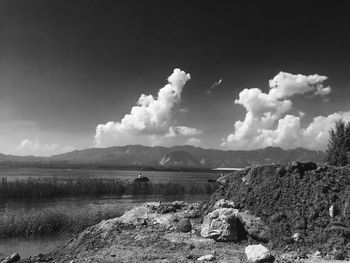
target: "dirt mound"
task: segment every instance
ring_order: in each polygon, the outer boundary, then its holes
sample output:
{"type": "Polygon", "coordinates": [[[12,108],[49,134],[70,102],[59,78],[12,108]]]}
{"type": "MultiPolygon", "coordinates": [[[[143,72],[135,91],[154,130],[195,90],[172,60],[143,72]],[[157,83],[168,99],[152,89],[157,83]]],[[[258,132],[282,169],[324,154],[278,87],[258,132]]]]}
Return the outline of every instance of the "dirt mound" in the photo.
{"type": "Polygon", "coordinates": [[[135,207],[120,217],[100,222],[100,223],[88,228],[62,246],[55,249],[48,253],[25,259],[19,262],[25,263],[48,262],[56,263],[115,262],[128,262],[132,263],[147,262],[164,263],[193,262],[204,255],[213,254],[218,261],[243,263],[247,262],[242,248],[240,244],[214,242],[214,240],[201,237],[199,234],[201,227],[200,212],[203,208],[203,203],[186,204],[180,201],[169,203],[161,203],[159,202],[147,203],[141,206],[135,207]],[[191,229],[186,228],[186,232],[178,228],[183,220],[185,220],[190,223],[191,229]]]}
{"type": "Polygon", "coordinates": [[[241,208],[249,210],[254,214],[262,218],[271,228],[272,233],[270,241],[274,249],[289,250],[296,250],[305,253],[311,253],[319,249],[323,255],[328,254],[340,259],[350,256],[350,167],[338,167],[318,166],[314,163],[306,163],[298,162],[293,163],[253,167],[227,175],[219,179],[221,186],[212,197],[209,206],[209,211],[216,201],[223,198],[232,201],[241,208]]]}

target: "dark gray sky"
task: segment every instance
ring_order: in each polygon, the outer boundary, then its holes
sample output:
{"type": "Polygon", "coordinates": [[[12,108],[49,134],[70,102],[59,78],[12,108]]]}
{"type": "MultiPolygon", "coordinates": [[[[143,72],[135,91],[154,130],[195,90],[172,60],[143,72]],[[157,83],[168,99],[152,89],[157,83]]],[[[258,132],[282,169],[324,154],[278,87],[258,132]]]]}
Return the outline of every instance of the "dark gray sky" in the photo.
{"type": "MultiPolygon", "coordinates": [[[[281,71],[306,75],[317,74],[330,78],[322,82],[333,89],[326,98],[307,93],[291,97],[294,107],[277,118],[272,126],[252,127],[273,130],[278,126],[278,120],[289,113],[297,116],[299,111],[306,113],[300,120],[302,129],[306,129],[314,117],[350,111],[349,95],[350,43],[350,10],[345,1],[328,2],[324,4],[319,1],[184,1],[154,0],[150,1],[48,0],[1,0],[0,6],[0,118],[2,125],[0,133],[0,152],[20,154],[51,154],[70,149],[96,146],[95,134],[96,126],[111,121],[118,123],[129,113],[142,93],[157,96],[158,90],[165,85],[174,68],[179,68],[192,76],[181,92],[181,101],[176,103],[165,116],[169,119],[165,128],[183,126],[194,128],[198,131],[187,135],[176,131],[174,137],[152,130],[158,137],[147,137],[147,144],[182,144],[188,142],[204,147],[220,148],[228,135],[235,133],[234,125],[236,121],[245,119],[246,113],[244,106],[233,103],[243,89],[258,88],[268,94],[270,80],[281,71]],[[220,78],[223,82],[208,95],[206,91],[220,78]],[[165,142],[160,136],[172,137],[165,142]]],[[[133,137],[125,141],[120,133],[126,132],[143,139],[144,130],[134,130],[116,125],[106,136],[112,136],[98,146],[107,146],[133,142],[133,137]]],[[[275,137],[271,142],[247,146],[251,148],[268,145],[279,145],[275,137]]],[[[231,142],[223,147],[233,149],[246,147],[231,142]]],[[[285,148],[301,145],[292,141],[285,148]]],[[[148,131],[146,137],[155,135],[148,131]]]]}

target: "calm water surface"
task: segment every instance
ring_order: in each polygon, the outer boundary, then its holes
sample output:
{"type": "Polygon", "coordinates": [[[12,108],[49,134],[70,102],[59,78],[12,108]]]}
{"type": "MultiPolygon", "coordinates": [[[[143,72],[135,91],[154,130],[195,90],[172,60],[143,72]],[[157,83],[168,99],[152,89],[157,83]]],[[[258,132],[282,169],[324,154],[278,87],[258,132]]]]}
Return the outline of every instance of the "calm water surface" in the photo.
{"type": "MultiPolygon", "coordinates": [[[[209,195],[186,195],[164,196],[160,195],[144,196],[129,196],[120,197],[112,196],[93,197],[65,198],[43,200],[37,201],[27,200],[18,201],[0,202],[0,215],[4,215],[8,213],[24,213],[34,211],[39,211],[51,207],[59,207],[66,210],[73,211],[85,210],[87,208],[91,210],[116,209],[120,211],[125,211],[130,209],[136,205],[140,205],[145,202],[158,201],[168,201],[183,200],[187,202],[208,201],[209,195]]],[[[9,180],[22,180],[30,178],[44,179],[53,177],[64,179],[77,176],[87,178],[110,178],[132,180],[138,175],[139,171],[103,170],[88,170],[74,169],[70,170],[62,169],[0,169],[0,178],[5,177],[9,180]]],[[[24,239],[0,240],[0,258],[4,257],[17,251],[23,258],[43,253],[62,244],[71,237],[65,236],[57,236],[55,237],[49,237],[38,239],[24,239]]],[[[207,183],[208,178],[213,178],[216,174],[207,172],[174,172],[152,171],[143,171],[143,175],[149,177],[151,181],[156,182],[190,181],[198,183],[207,183]]]]}

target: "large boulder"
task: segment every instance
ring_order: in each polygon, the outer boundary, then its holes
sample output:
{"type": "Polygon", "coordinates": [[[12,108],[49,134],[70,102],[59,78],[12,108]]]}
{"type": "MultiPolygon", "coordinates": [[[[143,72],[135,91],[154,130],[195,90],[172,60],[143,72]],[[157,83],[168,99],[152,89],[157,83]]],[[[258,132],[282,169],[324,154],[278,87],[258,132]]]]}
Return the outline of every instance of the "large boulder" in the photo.
{"type": "Polygon", "coordinates": [[[247,211],[244,212],[238,212],[237,215],[238,218],[242,224],[244,229],[247,233],[248,235],[254,239],[261,241],[266,242],[269,240],[270,233],[270,229],[261,219],[261,218],[256,216],[247,211]]]}
{"type": "Polygon", "coordinates": [[[235,241],[233,242],[239,241],[239,235],[238,224],[239,224],[237,216],[238,210],[231,208],[221,208],[214,211],[205,216],[202,226],[201,233],[202,236],[208,238],[212,238],[218,241],[235,241]]]}
{"type": "Polygon", "coordinates": [[[177,231],[179,232],[188,233],[186,232],[191,232],[192,228],[192,225],[189,219],[187,218],[182,218],[184,219],[180,219],[177,225],[177,231]]]}
{"type": "Polygon", "coordinates": [[[204,219],[202,226],[201,234],[203,237],[212,238],[218,241],[231,241],[236,242],[240,240],[245,239],[247,235],[254,239],[265,242],[269,241],[270,230],[268,226],[258,217],[252,215],[249,211],[241,212],[237,209],[231,208],[219,208],[208,214],[204,219]]]}
{"type": "Polygon", "coordinates": [[[245,248],[245,253],[247,258],[249,262],[255,263],[266,262],[272,262],[274,261],[274,257],[271,254],[270,250],[264,246],[260,244],[258,245],[250,245],[245,248]]]}

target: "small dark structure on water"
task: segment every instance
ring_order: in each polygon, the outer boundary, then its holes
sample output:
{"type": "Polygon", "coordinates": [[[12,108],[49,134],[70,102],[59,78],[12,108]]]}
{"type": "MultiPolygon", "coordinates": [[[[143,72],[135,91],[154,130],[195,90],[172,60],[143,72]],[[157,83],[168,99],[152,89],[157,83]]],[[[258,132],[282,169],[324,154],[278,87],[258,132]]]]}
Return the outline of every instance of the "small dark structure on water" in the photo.
{"type": "Polygon", "coordinates": [[[149,178],[144,176],[143,177],[141,173],[140,173],[137,178],[134,179],[134,182],[149,182],[149,178]]]}

